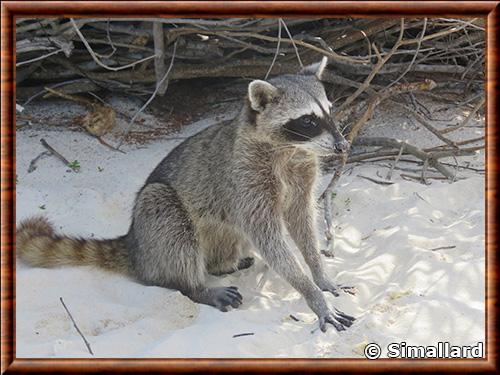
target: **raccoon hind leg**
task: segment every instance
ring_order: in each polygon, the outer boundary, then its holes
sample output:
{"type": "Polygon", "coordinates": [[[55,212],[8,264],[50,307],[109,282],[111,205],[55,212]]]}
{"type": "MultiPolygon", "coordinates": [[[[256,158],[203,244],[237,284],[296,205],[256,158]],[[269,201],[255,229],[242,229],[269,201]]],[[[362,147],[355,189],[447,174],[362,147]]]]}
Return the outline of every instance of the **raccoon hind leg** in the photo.
{"type": "Polygon", "coordinates": [[[166,184],[154,183],[148,185],[139,193],[134,210],[131,234],[134,239],[136,250],[134,256],[134,268],[139,279],[150,285],[155,285],[178,290],[195,302],[211,305],[226,312],[229,306],[235,308],[241,306],[242,298],[236,287],[207,288],[205,284],[206,269],[204,252],[197,238],[195,226],[181,200],[174,189],[166,184]]]}
{"type": "Polygon", "coordinates": [[[206,220],[198,226],[198,233],[202,246],[205,251],[205,260],[208,273],[217,276],[234,273],[236,271],[248,268],[254,263],[254,259],[250,257],[244,257],[248,252],[250,246],[247,240],[236,230],[229,225],[206,220]]]}
{"type": "Polygon", "coordinates": [[[242,270],[246,269],[250,267],[254,264],[254,259],[255,258],[251,257],[240,258],[238,265],[238,270],[242,270]]]}
{"type": "Polygon", "coordinates": [[[212,275],[216,276],[220,276],[224,275],[231,274],[237,271],[247,269],[251,267],[254,263],[254,258],[252,257],[246,257],[238,260],[237,264],[229,267],[223,268],[220,267],[215,270],[216,269],[209,269],[208,272],[212,275]]]}

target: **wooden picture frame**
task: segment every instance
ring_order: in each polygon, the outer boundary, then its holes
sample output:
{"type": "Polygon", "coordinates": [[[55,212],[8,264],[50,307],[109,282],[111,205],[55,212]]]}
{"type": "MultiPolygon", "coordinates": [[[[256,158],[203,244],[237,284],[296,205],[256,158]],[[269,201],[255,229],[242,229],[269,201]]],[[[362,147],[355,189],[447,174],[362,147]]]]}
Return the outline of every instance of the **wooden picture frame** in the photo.
{"type": "Polygon", "coordinates": [[[250,371],[282,372],[385,371],[498,371],[498,352],[496,327],[498,308],[498,268],[497,225],[495,219],[497,213],[498,141],[498,111],[496,106],[498,93],[499,1],[418,1],[414,2],[380,1],[327,2],[287,1],[218,1],[128,2],[110,1],[106,2],[54,1],[6,1],[1,4],[2,36],[1,90],[2,94],[1,159],[1,210],[2,214],[1,235],[1,309],[2,313],[1,330],[1,373],[84,372],[174,372],[199,371],[205,372],[250,371]],[[486,360],[403,360],[381,359],[374,361],[359,359],[87,359],[16,359],[15,354],[15,129],[15,18],[39,16],[104,17],[109,15],[143,17],[305,17],[309,16],[340,17],[379,17],[412,16],[483,17],[487,19],[487,133],[486,152],[487,162],[486,185],[486,255],[487,276],[486,285],[486,360]]]}

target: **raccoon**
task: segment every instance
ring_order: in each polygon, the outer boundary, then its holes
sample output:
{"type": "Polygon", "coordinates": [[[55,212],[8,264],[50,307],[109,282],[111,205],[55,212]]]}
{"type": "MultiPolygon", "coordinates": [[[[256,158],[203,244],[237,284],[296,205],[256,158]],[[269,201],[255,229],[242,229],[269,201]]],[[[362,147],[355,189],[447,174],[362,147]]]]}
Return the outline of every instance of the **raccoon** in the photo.
{"type": "Polygon", "coordinates": [[[223,311],[241,306],[243,298],[236,287],[206,287],[206,274],[218,275],[249,267],[254,259],[248,256],[250,248],[255,248],[272,269],[282,277],[304,297],[308,305],[318,316],[320,329],[325,332],[329,323],[341,332],[356,319],[338,310],[328,307],[322,292],[327,291],[337,296],[340,291],[348,292],[349,288],[334,284],[325,273],[318,249],[316,222],[315,192],[319,171],[319,158],[347,152],[349,145],[331,118],[331,106],[320,79],[327,63],[324,59],[293,75],[282,75],[266,81],[254,80],[248,85],[248,94],[238,116],[229,124],[214,125],[187,139],[166,156],[152,172],[136,196],[129,232],[119,238],[103,240],[70,238],[56,233],[45,218],[33,218],[22,222],[17,229],[17,250],[19,258],[34,266],[93,265],[134,276],[141,283],[179,290],[195,302],[213,306],[223,311]],[[304,273],[285,240],[287,232],[300,250],[312,274],[312,280],[304,273]]]}

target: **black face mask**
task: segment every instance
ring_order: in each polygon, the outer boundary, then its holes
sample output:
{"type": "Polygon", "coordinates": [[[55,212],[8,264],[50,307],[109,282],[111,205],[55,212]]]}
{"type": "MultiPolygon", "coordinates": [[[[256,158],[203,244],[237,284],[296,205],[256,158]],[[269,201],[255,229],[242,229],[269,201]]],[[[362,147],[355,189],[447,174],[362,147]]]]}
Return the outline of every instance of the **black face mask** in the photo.
{"type": "Polygon", "coordinates": [[[304,115],[296,119],[288,121],[283,127],[283,134],[287,140],[297,142],[306,142],[318,136],[323,132],[327,132],[331,134],[333,138],[333,148],[336,153],[341,153],[345,152],[349,149],[349,145],[334,122],[332,114],[325,111],[317,99],[313,98],[321,109],[323,113],[323,117],[321,118],[314,114],[308,115],[304,115]]]}
{"type": "Polygon", "coordinates": [[[305,142],[315,137],[319,136],[322,132],[327,130],[327,122],[315,115],[304,115],[298,118],[288,121],[283,127],[283,131],[285,138],[291,141],[301,141],[305,142]]]}

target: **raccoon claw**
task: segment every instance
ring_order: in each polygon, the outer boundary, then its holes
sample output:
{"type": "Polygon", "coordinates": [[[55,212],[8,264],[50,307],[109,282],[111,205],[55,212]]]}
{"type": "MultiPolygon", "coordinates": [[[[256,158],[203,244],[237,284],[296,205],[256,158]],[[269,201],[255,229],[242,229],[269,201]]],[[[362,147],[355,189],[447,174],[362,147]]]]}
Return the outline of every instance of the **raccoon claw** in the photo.
{"type": "Polygon", "coordinates": [[[337,316],[337,320],[340,322],[344,325],[348,327],[352,326],[352,324],[356,319],[355,317],[348,315],[345,313],[337,309],[335,309],[335,313],[333,313],[337,316]]]}
{"type": "Polygon", "coordinates": [[[338,332],[342,331],[351,326],[355,319],[352,317],[336,309],[335,308],[335,312],[329,312],[323,316],[319,317],[319,326],[322,332],[327,332],[327,323],[332,324],[338,332]]]}
{"type": "Polygon", "coordinates": [[[221,311],[226,312],[230,309],[227,308],[230,306],[234,308],[238,308],[242,303],[242,295],[239,293],[237,288],[233,286],[225,288],[220,288],[215,298],[215,303],[217,308],[221,311]]]}
{"type": "Polygon", "coordinates": [[[246,257],[239,260],[238,267],[237,265],[238,270],[241,270],[246,269],[250,267],[254,264],[254,258],[250,257],[246,257]]]}
{"type": "Polygon", "coordinates": [[[356,295],[357,291],[357,288],[353,286],[351,286],[337,285],[338,288],[343,292],[347,294],[354,295],[356,295]]]}
{"type": "Polygon", "coordinates": [[[328,316],[320,318],[319,324],[322,332],[326,332],[327,330],[327,323],[333,324],[335,328],[338,332],[346,330],[345,329],[345,327],[339,323],[338,323],[333,319],[331,315],[328,315],[328,316]]]}

